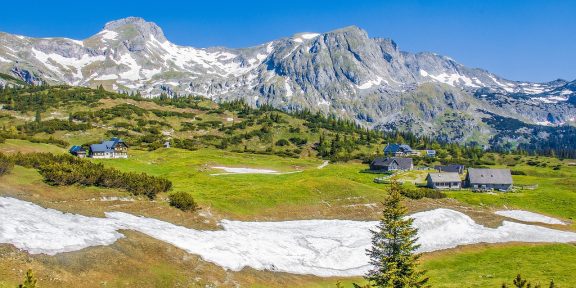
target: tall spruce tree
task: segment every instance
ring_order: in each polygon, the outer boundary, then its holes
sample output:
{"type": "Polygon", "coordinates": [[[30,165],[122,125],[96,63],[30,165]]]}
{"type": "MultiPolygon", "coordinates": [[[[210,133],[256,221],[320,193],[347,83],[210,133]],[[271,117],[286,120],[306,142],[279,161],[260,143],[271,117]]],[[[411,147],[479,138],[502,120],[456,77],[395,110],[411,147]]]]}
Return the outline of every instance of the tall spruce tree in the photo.
{"type": "Polygon", "coordinates": [[[390,192],[383,203],[384,207],[382,217],[379,224],[375,230],[372,230],[372,248],[367,250],[367,253],[370,258],[370,263],[373,268],[364,276],[375,287],[405,288],[412,287],[425,287],[429,279],[425,275],[425,271],[418,270],[418,260],[421,256],[414,251],[420,246],[416,244],[417,238],[417,229],[412,227],[413,219],[404,217],[407,211],[401,202],[401,187],[399,183],[393,182],[390,188],[390,192]]]}

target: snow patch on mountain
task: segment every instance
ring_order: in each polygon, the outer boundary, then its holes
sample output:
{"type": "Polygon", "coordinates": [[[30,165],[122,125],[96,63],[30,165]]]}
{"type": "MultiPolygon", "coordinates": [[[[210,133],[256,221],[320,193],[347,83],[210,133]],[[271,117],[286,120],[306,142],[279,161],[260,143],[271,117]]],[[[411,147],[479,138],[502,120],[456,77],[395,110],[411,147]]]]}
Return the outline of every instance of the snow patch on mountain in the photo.
{"type": "Polygon", "coordinates": [[[106,74],[94,78],[94,80],[102,81],[109,80],[113,80],[118,79],[118,75],[114,74],[106,74]]]}
{"type": "Polygon", "coordinates": [[[287,78],[285,78],[284,84],[286,92],[286,97],[291,97],[293,94],[293,92],[289,82],[289,79],[287,78]]]}
{"type": "Polygon", "coordinates": [[[117,40],[118,35],[120,35],[117,32],[108,30],[103,30],[96,35],[98,35],[104,40],[117,40]]]}
{"type": "Polygon", "coordinates": [[[82,68],[92,63],[105,60],[104,55],[92,56],[84,54],[79,58],[72,57],[70,58],[54,53],[50,53],[48,54],[38,50],[32,48],[32,52],[38,60],[39,60],[48,68],[57,74],[62,75],[61,70],[57,65],[61,65],[71,72],[74,80],[76,80],[71,82],[75,85],[78,85],[83,79],[83,75],[82,68]]]}
{"type": "MultiPolygon", "coordinates": [[[[479,88],[482,87],[474,83],[472,79],[466,76],[454,73],[450,74],[446,73],[441,73],[437,75],[433,75],[424,70],[420,69],[419,72],[421,76],[426,77],[432,78],[438,82],[450,85],[456,87],[460,84],[470,87],[479,88]]],[[[480,80],[475,79],[478,81],[480,80]]]]}
{"type": "Polygon", "coordinates": [[[370,80],[362,84],[357,86],[359,88],[357,89],[362,89],[362,90],[371,88],[374,86],[380,85],[383,82],[387,83],[388,82],[381,77],[379,76],[374,80],[370,80]]]}

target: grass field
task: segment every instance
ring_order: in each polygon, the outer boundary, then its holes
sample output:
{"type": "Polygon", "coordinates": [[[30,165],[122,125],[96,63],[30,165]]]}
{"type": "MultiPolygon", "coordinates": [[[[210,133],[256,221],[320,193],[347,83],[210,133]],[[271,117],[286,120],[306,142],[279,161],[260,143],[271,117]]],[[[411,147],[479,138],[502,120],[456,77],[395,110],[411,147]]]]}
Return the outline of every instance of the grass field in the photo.
{"type": "Polygon", "coordinates": [[[15,153],[19,152],[24,153],[43,152],[58,153],[63,153],[67,150],[61,148],[54,145],[41,143],[32,143],[28,141],[23,140],[11,139],[7,139],[4,143],[0,143],[0,153],[15,153]]]}
{"type": "Polygon", "coordinates": [[[558,244],[546,245],[524,244],[520,245],[512,244],[493,246],[492,247],[484,245],[460,248],[426,255],[423,260],[423,268],[427,270],[433,287],[476,287],[480,288],[489,287],[499,288],[505,280],[507,284],[512,285],[512,279],[519,273],[533,284],[540,284],[544,287],[548,287],[548,283],[553,279],[557,287],[576,287],[576,276],[574,272],[576,268],[576,246],[572,244],[558,244]]]}
{"type": "Polygon", "coordinates": [[[235,153],[206,149],[195,151],[189,151],[178,149],[161,149],[153,152],[144,152],[134,151],[129,159],[101,160],[99,162],[125,171],[144,172],[164,177],[173,181],[175,191],[184,191],[192,194],[203,207],[208,206],[225,214],[238,218],[251,215],[280,213],[284,210],[296,209],[306,207],[325,206],[329,207],[333,204],[366,204],[380,201],[385,194],[385,187],[373,183],[374,174],[359,173],[366,167],[362,163],[330,164],[322,169],[317,168],[324,162],[317,159],[304,159],[284,158],[276,156],[235,153]],[[240,174],[212,176],[224,171],[211,168],[216,166],[269,169],[284,172],[302,172],[280,175],[252,174],[240,174]]]}
{"type": "MultiPolygon", "coordinates": [[[[267,220],[309,218],[373,219],[378,217],[378,209],[367,208],[366,204],[378,203],[386,193],[386,185],[373,183],[374,174],[361,173],[367,166],[358,162],[332,163],[321,169],[322,160],[311,158],[300,159],[229,152],[211,149],[192,151],[177,149],[160,149],[152,152],[132,150],[130,159],[104,160],[96,161],[124,171],[143,172],[168,178],[174,183],[174,191],[185,191],[192,194],[202,207],[200,213],[184,213],[167,205],[164,195],[159,195],[159,202],[153,202],[143,199],[126,203],[89,201],[104,196],[130,196],[125,192],[115,190],[76,186],[54,187],[45,184],[35,170],[16,167],[11,174],[2,177],[0,183],[0,195],[9,195],[63,211],[101,217],[104,211],[122,211],[161,219],[185,226],[203,229],[216,227],[214,221],[222,218],[267,220]],[[298,173],[279,175],[246,174],[211,176],[224,171],[210,168],[214,166],[239,167],[277,170],[281,172],[303,171],[298,173]]],[[[86,287],[165,287],[169,286],[194,287],[212,283],[227,288],[237,284],[248,287],[335,287],[335,282],[341,280],[345,287],[350,287],[352,282],[363,283],[361,278],[325,278],[277,273],[247,269],[237,272],[225,271],[171,246],[135,232],[128,232],[126,238],[111,246],[90,248],[53,257],[38,255],[31,256],[8,245],[0,245],[0,287],[14,287],[27,267],[33,267],[42,280],[42,287],[56,287],[69,286],[87,276],[95,283],[86,287]]],[[[510,282],[518,272],[534,283],[546,284],[553,277],[557,287],[573,287],[576,277],[571,274],[576,268],[576,246],[569,244],[512,244],[499,245],[475,245],[426,254],[422,260],[434,287],[499,287],[505,281],[510,282]]],[[[513,166],[498,165],[527,173],[513,177],[517,184],[539,184],[538,189],[509,193],[474,193],[467,191],[447,192],[452,199],[409,201],[410,205],[422,205],[419,209],[428,205],[474,208],[487,214],[493,209],[516,208],[539,212],[567,220],[576,217],[575,168],[555,159],[540,157],[539,161],[548,163],[546,167],[538,167],[525,163],[535,158],[525,157],[513,166]],[[552,169],[561,164],[560,170],[552,169]]],[[[4,152],[42,152],[65,153],[65,149],[46,144],[38,144],[17,140],[7,140],[0,148],[4,152]]],[[[419,183],[422,173],[410,172],[405,176],[419,183]]]]}

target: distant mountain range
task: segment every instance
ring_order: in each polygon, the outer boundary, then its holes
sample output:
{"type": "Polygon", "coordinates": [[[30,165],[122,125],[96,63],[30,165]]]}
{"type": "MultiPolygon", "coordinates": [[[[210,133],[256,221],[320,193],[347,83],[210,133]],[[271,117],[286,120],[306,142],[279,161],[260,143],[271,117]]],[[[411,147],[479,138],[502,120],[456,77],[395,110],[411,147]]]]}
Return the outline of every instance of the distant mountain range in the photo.
{"type": "Polygon", "coordinates": [[[417,134],[433,136],[450,141],[499,144],[502,140],[517,143],[538,141],[548,136],[532,133],[537,125],[555,126],[576,124],[576,81],[557,80],[545,83],[518,82],[502,78],[485,70],[465,67],[448,57],[430,53],[411,53],[401,51],[391,39],[369,38],[365,30],[352,26],[324,33],[301,33],[253,47],[238,49],[215,47],[202,49],[175,45],[166,39],[160,27],[141,18],[131,17],[107,23],[102,31],[84,40],[61,38],[33,38],[0,32],[0,80],[0,85],[15,82],[11,77],[30,83],[66,84],[95,87],[101,85],[110,90],[133,92],[138,91],[145,96],[194,94],[221,101],[242,99],[253,105],[269,104],[285,110],[302,109],[319,110],[355,120],[371,128],[408,130],[417,134]],[[499,127],[497,119],[516,119],[518,134],[499,127]],[[498,134],[504,130],[508,131],[505,136],[498,134]]]}

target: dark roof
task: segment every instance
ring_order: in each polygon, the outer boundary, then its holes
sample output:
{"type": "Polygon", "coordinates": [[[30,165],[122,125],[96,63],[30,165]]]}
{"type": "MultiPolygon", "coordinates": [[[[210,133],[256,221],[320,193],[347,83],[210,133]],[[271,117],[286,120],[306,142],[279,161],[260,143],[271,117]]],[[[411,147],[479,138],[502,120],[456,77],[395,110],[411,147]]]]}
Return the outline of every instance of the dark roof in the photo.
{"type": "Polygon", "coordinates": [[[455,172],[451,172],[447,173],[429,173],[427,177],[431,179],[433,183],[442,182],[461,182],[461,180],[459,174],[455,172]]]}
{"type": "Polygon", "coordinates": [[[512,184],[513,182],[510,169],[490,169],[472,168],[468,168],[468,174],[467,178],[471,184],[512,184]]]}
{"type": "Polygon", "coordinates": [[[407,169],[411,168],[412,164],[412,158],[394,157],[390,157],[386,158],[377,158],[373,161],[371,165],[378,166],[386,166],[386,167],[390,165],[394,162],[396,162],[401,169],[407,169]]]}
{"type": "Polygon", "coordinates": [[[404,152],[404,153],[408,152],[412,152],[412,148],[409,145],[405,144],[401,144],[393,143],[391,144],[387,144],[384,150],[385,153],[389,153],[404,152]]]}
{"type": "Polygon", "coordinates": [[[101,144],[94,144],[90,145],[90,149],[93,153],[96,152],[114,152],[114,148],[120,143],[121,143],[126,146],[128,146],[121,139],[117,138],[112,138],[111,140],[102,142],[101,144]]]}
{"type": "Polygon", "coordinates": [[[434,167],[434,169],[443,172],[452,172],[463,173],[465,169],[465,166],[460,164],[450,164],[446,165],[438,165],[434,167]]]}
{"type": "Polygon", "coordinates": [[[76,145],[75,145],[71,147],[69,151],[71,153],[86,152],[86,148],[85,150],[83,147],[76,145]]]}

